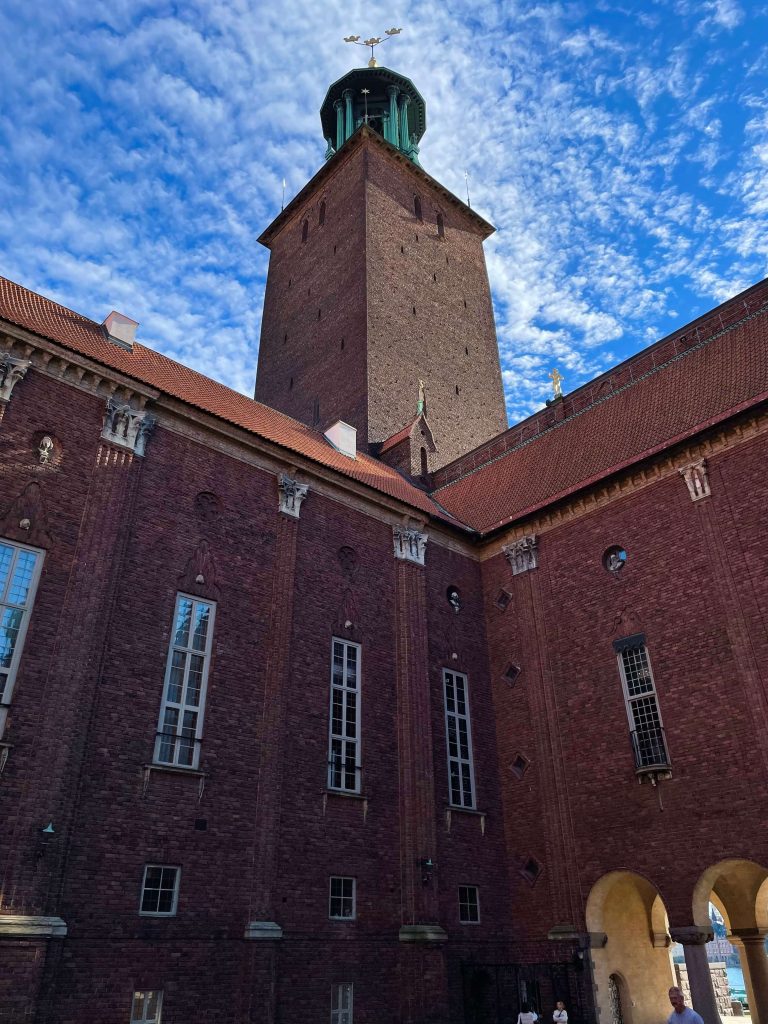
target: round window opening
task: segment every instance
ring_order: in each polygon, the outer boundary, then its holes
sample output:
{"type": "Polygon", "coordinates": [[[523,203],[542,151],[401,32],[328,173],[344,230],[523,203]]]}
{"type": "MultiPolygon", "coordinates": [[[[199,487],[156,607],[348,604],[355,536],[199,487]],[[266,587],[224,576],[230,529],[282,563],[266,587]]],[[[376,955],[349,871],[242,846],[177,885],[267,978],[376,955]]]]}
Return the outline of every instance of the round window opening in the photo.
{"type": "Polygon", "coordinates": [[[454,586],[450,586],[446,592],[446,596],[449,603],[455,612],[458,613],[461,609],[461,598],[458,589],[454,586]]]}
{"type": "Polygon", "coordinates": [[[606,550],[603,556],[603,566],[609,572],[615,574],[620,572],[625,565],[627,557],[626,551],[619,546],[612,546],[606,550]]]}

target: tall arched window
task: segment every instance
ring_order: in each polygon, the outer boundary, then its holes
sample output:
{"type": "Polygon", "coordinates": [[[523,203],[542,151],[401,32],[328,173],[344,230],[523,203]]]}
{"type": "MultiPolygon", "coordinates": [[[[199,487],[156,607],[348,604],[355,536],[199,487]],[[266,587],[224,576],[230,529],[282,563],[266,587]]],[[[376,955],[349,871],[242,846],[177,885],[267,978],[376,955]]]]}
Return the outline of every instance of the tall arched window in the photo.
{"type": "Polygon", "coordinates": [[[414,211],[416,216],[419,220],[423,220],[422,213],[422,207],[420,198],[418,195],[414,195],[414,211]]]}
{"type": "Polygon", "coordinates": [[[429,473],[428,464],[428,458],[426,448],[422,446],[420,450],[421,472],[421,477],[427,477],[429,473]]]}
{"type": "Polygon", "coordinates": [[[319,212],[319,226],[323,226],[325,222],[326,212],[326,202],[322,201],[320,205],[319,212]]]}
{"type": "Polygon", "coordinates": [[[302,243],[306,243],[308,236],[308,232],[309,228],[307,219],[304,219],[302,226],[302,243]]]}

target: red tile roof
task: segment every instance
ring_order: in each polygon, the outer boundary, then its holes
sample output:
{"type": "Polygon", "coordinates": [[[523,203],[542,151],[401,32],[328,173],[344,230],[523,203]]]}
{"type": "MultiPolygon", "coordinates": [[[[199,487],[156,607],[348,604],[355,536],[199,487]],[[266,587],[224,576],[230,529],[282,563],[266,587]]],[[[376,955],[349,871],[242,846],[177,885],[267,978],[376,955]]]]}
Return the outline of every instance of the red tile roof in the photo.
{"type": "Polygon", "coordinates": [[[645,457],[650,456],[754,404],[768,400],[768,279],[641,353],[552,406],[438,472],[434,497],[451,513],[483,533],[519,519],[645,457]]]}
{"type": "Polygon", "coordinates": [[[138,343],[134,344],[132,351],[122,349],[108,340],[99,324],[0,276],[0,318],[50,340],[162,392],[253,433],[292,452],[297,453],[419,510],[442,519],[450,518],[422,491],[410,484],[392,468],[366,454],[359,453],[354,460],[339,453],[320,434],[304,424],[249,398],[138,343]]]}

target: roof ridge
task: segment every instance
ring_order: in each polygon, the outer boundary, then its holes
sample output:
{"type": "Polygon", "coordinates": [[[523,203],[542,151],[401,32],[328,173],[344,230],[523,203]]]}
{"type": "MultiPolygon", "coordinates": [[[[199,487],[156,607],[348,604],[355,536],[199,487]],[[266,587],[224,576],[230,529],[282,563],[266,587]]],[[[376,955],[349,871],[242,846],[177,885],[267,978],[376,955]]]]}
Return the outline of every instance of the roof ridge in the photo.
{"type": "Polygon", "coordinates": [[[721,337],[740,327],[768,311],[768,298],[759,308],[730,324],[706,338],[675,354],[663,362],[651,367],[644,373],[630,379],[624,384],[605,395],[596,398],[590,403],[528,438],[475,466],[466,472],[439,486],[429,493],[433,498],[439,492],[471,476],[477,472],[505,458],[509,455],[537,441],[558,429],[562,428],[584,414],[622,394],[634,386],[660,371],[707,346],[721,337]]]}
{"type": "Polygon", "coordinates": [[[0,281],[5,281],[15,287],[32,296],[40,298],[64,311],[77,317],[81,320],[97,328],[101,328],[102,324],[63,304],[44,295],[40,292],[35,291],[4,275],[0,275],[0,281]]]}

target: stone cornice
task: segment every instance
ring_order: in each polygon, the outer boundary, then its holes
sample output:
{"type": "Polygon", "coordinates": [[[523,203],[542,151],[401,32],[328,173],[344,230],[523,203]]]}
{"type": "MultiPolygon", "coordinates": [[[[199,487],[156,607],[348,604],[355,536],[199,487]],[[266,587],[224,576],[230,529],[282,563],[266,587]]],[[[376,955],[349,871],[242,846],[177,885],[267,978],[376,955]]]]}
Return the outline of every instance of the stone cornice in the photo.
{"type": "MultiPolygon", "coordinates": [[[[95,397],[102,403],[112,396],[129,400],[140,411],[149,403],[158,426],[277,477],[286,472],[309,482],[314,493],[348,506],[390,527],[402,522],[404,517],[425,522],[430,518],[426,512],[325,467],[311,459],[146,385],[54,342],[3,321],[0,327],[0,352],[31,360],[31,369],[95,397]]],[[[471,531],[467,530],[467,540],[448,525],[436,519],[430,523],[430,541],[469,557],[476,557],[471,531]]]]}

